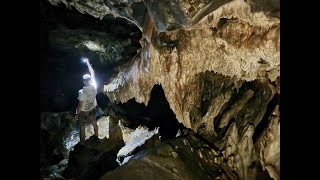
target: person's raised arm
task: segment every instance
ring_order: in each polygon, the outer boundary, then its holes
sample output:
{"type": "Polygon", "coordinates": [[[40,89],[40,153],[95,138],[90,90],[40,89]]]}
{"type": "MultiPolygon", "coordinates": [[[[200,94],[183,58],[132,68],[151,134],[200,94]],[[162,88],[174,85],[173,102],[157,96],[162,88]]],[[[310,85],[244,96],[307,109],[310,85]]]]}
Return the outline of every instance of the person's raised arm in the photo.
{"type": "Polygon", "coordinates": [[[95,77],[95,73],[90,63],[88,58],[85,58],[85,61],[89,70],[92,82],[92,84],[97,90],[97,86],[95,77]]]}
{"type": "Polygon", "coordinates": [[[88,67],[91,77],[91,79],[94,79],[95,81],[95,74],[93,69],[89,61],[90,60],[86,58],[86,63],[88,67]]]}

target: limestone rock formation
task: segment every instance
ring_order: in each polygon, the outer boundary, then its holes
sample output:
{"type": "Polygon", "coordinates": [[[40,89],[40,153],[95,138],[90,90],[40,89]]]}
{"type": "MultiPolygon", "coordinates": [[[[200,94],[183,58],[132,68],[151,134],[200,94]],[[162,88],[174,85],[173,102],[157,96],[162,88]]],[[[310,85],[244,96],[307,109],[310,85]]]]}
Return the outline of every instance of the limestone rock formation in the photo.
{"type": "Polygon", "coordinates": [[[270,116],[269,123],[267,128],[261,136],[260,140],[256,143],[257,151],[258,154],[259,152],[259,159],[262,165],[268,172],[271,178],[276,179],[280,179],[280,113],[279,106],[277,105],[270,116]]]}

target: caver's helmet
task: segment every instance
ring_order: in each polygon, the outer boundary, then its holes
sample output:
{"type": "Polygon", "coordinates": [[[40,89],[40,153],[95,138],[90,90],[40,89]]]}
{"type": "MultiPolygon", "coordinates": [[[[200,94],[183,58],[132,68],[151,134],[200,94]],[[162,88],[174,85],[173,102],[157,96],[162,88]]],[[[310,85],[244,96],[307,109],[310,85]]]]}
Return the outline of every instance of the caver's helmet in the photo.
{"type": "Polygon", "coordinates": [[[91,85],[92,80],[91,82],[91,76],[89,74],[85,74],[84,76],[83,74],[83,81],[86,86],[87,86],[91,85]]]}

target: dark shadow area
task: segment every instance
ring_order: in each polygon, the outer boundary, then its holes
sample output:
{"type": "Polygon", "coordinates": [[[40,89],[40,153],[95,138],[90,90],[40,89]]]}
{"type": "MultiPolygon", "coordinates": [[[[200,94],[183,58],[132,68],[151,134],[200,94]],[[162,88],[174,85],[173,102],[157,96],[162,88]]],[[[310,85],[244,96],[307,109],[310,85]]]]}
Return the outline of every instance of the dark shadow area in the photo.
{"type": "MultiPolygon", "coordinates": [[[[253,143],[257,143],[256,142],[261,135],[263,133],[264,129],[268,127],[269,119],[273,110],[274,110],[277,105],[280,105],[280,94],[275,94],[271,101],[269,103],[267,107],[266,113],[261,121],[257,126],[252,137],[253,141],[253,143]]],[[[280,106],[279,107],[280,109],[280,106]]]]}
{"type": "Polygon", "coordinates": [[[159,131],[161,136],[161,140],[164,141],[171,138],[175,137],[179,128],[179,127],[183,126],[177,121],[176,116],[170,107],[170,106],[164,94],[164,92],[161,85],[155,85],[152,90],[151,93],[151,98],[148,104],[148,109],[147,113],[150,115],[151,119],[155,122],[154,125],[160,127],[159,131]]]}
{"type": "Polygon", "coordinates": [[[161,142],[169,139],[175,137],[177,133],[179,128],[184,126],[178,122],[174,113],[170,107],[168,102],[165,96],[161,85],[155,85],[151,92],[151,97],[147,107],[142,104],[138,103],[133,99],[129,100],[128,102],[123,104],[118,105],[127,113],[126,116],[131,122],[134,122],[131,128],[135,128],[141,124],[146,126],[151,129],[153,129],[156,127],[160,127],[159,131],[161,138],[161,142]]]}

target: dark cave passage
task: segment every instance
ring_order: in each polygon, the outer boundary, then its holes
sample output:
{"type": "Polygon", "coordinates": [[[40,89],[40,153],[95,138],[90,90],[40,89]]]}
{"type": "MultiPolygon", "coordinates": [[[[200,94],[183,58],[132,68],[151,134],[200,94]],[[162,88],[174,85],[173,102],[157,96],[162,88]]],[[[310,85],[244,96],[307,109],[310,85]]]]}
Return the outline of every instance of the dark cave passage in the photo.
{"type": "Polygon", "coordinates": [[[268,127],[269,119],[272,112],[278,104],[280,109],[280,94],[275,94],[271,101],[269,103],[267,107],[266,113],[265,114],[261,121],[257,126],[252,138],[254,143],[256,142],[261,135],[263,133],[264,129],[268,127]]]}
{"type": "Polygon", "coordinates": [[[171,138],[175,137],[179,128],[179,127],[184,126],[183,125],[179,123],[168,102],[164,94],[164,92],[161,86],[159,85],[155,85],[152,90],[151,93],[151,98],[148,104],[148,109],[147,111],[150,115],[152,120],[155,121],[155,126],[156,126],[160,127],[159,131],[161,136],[161,140],[164,141],[171,138]]]}
{"type": "Polygon", "coordinates": [[[155,85],[151,92],[151,97],[147,107],[142,104],[136,102],[132,99],[126,103],[122,104],[120,103],[119,105],[126,113],[127,118],[133,123],[132,128],[136,128],[140,124],[144,125],[153,130],[155,127],[160,127],[159,131],[161,138],[161,142],[175,137],[177,133],[179,128],[183,126],[182,124],[178,122],[175,115],[170,107],[168,102],[164,94],[163,89],[161,85],[155,85]]]}
{"type": "MultiPolygon", "coordinates": [[[[75,111],[77,103],[78,90],[83,87],[82,76],[88,72],[87,66],[80,61],[80,57],[88,57],[95,71],[98,86],[103,87],[103,85],[108,83],[112,75],[116,73],[115,67],[129,60],[135,55],[137,50],[141,48],[139,41],[142,35],[139,29],[128,21],[120,18],[115,18],[110,15],[106,16],[101,20],[93,17],[87,14],[81,14],[75,8],[68,9],[62,4],[53,7],[48,1],[40,1],[40,112],[52,112],[75,111]],[[87,48],[77,48],[78,44],[88,40],[100,39],[101,33],[108,38],[104,43],[105,51],[111,55],[107,57],[101,53],[90,50],[87,48]],[[60,41],[65,39],[65,41],[59,42],[60,41]]],[[[97,101],[104,101],[101,92],[97,101]]]]}

